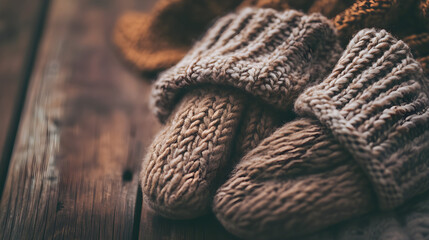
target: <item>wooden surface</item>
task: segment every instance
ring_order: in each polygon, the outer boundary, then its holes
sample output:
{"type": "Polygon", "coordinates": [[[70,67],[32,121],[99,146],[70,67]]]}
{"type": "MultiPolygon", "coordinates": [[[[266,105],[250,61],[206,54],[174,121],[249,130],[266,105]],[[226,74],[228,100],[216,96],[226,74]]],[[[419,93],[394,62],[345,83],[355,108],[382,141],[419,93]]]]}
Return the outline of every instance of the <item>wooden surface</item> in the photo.
{"type": "Polygon", "coordinates": [[[138,177],[142,158],[153,137],[160,127],[148,106],[150,83],[134,75],[121,64],[114,52],[110,42],[111,31],[118,14],[128,9],[149,10],[154,1],[128,0],[107,1],[93,0],[51,0],[40,43],[36,46],[34,66],[30,67],[29,83],[21,116],[12,155],[9,161],[9,168],[0,204],[0,239],[183,239],[233,239],[211,215],[189,221],[175,221],[162,218],[142,204],[143,200],[138,185],[138,177]]]}
{"type": "Polygon", "coordinates": [[[11,155],[15,136],[18,126],[21,111],[24,100],[28,80],[30,76],[40,37],[47,5],[45,0],[24,0],[20,1],[4,0],[0,0],[0,197],[3,187],[7,172],[9,160],[11,155]]]}

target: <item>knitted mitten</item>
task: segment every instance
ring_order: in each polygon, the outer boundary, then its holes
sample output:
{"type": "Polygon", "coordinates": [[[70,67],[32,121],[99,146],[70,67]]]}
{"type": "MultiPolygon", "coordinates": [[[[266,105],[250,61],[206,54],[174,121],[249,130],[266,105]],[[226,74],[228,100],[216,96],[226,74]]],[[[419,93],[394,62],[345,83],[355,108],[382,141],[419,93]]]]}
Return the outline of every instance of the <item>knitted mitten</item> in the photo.
{"type": "Polygon", "coordinates": [[[114,30],[113,40],[123,58],[133,67],[142,72],[153,72],[170,67],[177,63],[186,53],[189,49],[192,43],[201,33],[213,19],[228,12],[236,7],[243,0],[162,0],[157,3],[152,12],[148,14],[143,13],[131,12],[124,14],[118,21],[114,30]]]}
{"type": "Polygon", "coordinates": [[[352,217],[372,211],[378,203],[378,207],[382,209],[395,208],[410,198],[429,189],[429,171],[427,167],[429,154],[429,101],[427,95],[427,85],[420,65],[413,59],[408,46],[394,38],[384,30],[378,31],[365,29],[359,32],[350,43],[330,75],[321,83],[306,90],[295,103],[295,109],[300,116],[309,116],[289,123],[276,131],[242,159],[233,172],[230,178],[218,191],[214,199],[214,212],[222,224],[233,233],[248,238],[276,238],[309,233],[352,217]]]}
{"type": "Polygon", "coordinates": [[[152,98],[157,116],[162,120],[168,120],[163,130],[156,138],[150,148],[143,165],[141,181],[145,200],[162,215],[172,218],[188,218],[200,215],[209,210],[212,196],[226,174],[228,167],[232,165],[234,157],[238,157],[257,145],[259,141],[269,135],[279,123],[279,118],[272,109],[287,111],[291,109],[294,100],[308,84],[320,82],[339,58],[341,50],[333,28],[325,18],[318,14],[307,16],[296,11],[277,12],[271,9],[252,9],[248,8],[236,14],[231,14],[219,19],[200,42],[174,67],[162,74],[154,86],[152,98]],[[273,106],[263,106],[269,103],[273,106]]]}
{"type": "Polygon", "coordinates": [[[184,89],[197,85],[209,84],[237,88],[244,92],[260,99],[279,109],[286,110],[290,109],[293,101],[309,83],[317,82],[327,70],[337,60],[341,50],[335,36],[335,32],[328,20],[319,14],[305,15],[296,11],[277,12],[271,9],[257,9],[247,8],[237,14],[230,14],[218,20],[214,27],[209,30],[205,36],[177,65],[163,73],[155,84],[153,90],[153,103],[156,115],[164,121],[175,105],[176,100],[184,89]]]}

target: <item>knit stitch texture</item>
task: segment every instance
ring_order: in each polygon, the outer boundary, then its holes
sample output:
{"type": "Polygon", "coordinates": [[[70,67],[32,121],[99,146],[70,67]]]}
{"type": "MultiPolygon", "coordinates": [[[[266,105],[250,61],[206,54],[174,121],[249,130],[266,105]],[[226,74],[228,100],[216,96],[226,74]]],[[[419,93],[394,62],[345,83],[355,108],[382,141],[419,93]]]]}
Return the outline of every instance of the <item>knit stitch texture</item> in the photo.
{"type": "MultiPolygon", "coordinates": [[[[219,0],[209,1],[180,0],[162,0],[157,4],[152,12],[147,14],[129,12],[119,19],[114,32],[114,41],[124,59],[133,67],[142,72],[159,71],[174,65],[183,57],[208,24],[210,19],[232,10],[239,4],[236,10],[251,6],[261,8],[272,8],[277,10],[296,9],[310,13],[321,13],[325,16],[332,18],[343,44],[347,44],[354,34],[363,28],[373,27],[384,28],[403,39],[410,36],[429,33],[428,0],[298,0],[245,0],[223,1],[219,0]]],[[[429,61],[427,54],[416,60],[422,63],[424,71],[429,75],[429,69],[425,67],[429,61]]],[[[419,51],[411,47],[413,52],[419,51]]]]}
{"type": "Polygon", "coordinates": [[[308,85],[321,80],[339,57],[341,49],[336,39],[335,30],[327,23],[327,19],[317,15],[306,16],[295,11],[281,13],[273,10],[255,9],[246,9],[236,14],[232,14],[220,19],[197,46],[177,67],[160,76],[155,92],[157,97],[166,98],[172,93],[178,95],[161,102],[169,104],[169,108],[163,117],[168,120],[160,134],[154,140],[145,159],[142,171],[142,188],[149,205],[162,215],[171,218],[189,218],[201,215],[209,210],[212,197],[233,163],[271,133],[278,126],[281,113],[290,111],[297,95],[308,85]],[[278,111],[264,103],[259,96],[246,93],[244,82],[251,89],[262,84],[272,83],[274,85],[258,86],[267,91],[266,96],[273,92],[287,91],[282,95],[283,111],[278,111]],[[252,75],[258,80],[249,85],[252,75]],[[311,67],[320,70],[307,72],[311,67]],[[275,84],[278,80],[284,82],[279,86],[275,84]],[[190,81],[186,78],[186,74],[193,77],[190,81]],[[177,76],[180,81],[172,82],[177,76]],[[209,56],[205,50],[210,49],[209,56]],[[325,45],[318,42],[329,43],[325,45]]]}
{"type": "Polygon", "coordinates": [[[315,119],[299,119],[294,121],[287,123],[261,142],[256,148],[243,157],[234,169],[226,183],[219,188],[214,198],[213,209],[218,219],[227,230],[236,235],[245,239],[288,239],[295,236],[311,233],[347,219],[367,213],[375,207],[369,182],[357,164],[353,161],[352,157],[324,127],[315,119]]]}
{"type": "Polygon", "coordinates": [[[171,218],[191,218],[205,213],[209,210],[210,196],[214,191],[216,179],[221,178],[219,171],[225,169],[232,149],[235,132],[244,109],[244,95],[237,95],[230,91],[219,89],[198,89],[185,96],[170,120],[160,132],[150,147],[143,164],[141,179],[144,198],[149,205],[161,215],[171,218]]]}
{"type": "MultiPolygon", "coordinates": [[[[427,168],[429,152],[429,106],[427,82],[420,66],[413,58],[407,45],[397,40],[384,30],[365,29],[359,32],[350,43],[330,75],[321,83],[307,89],[295,103],[295,110],[302,118],[286,124],[277,130],[243,158],[233,171],[229,179],[216,193],[213,205],[214,212],[226,229],[241,237],[262,239],[291,237],[310,233],[375,210],[394,208],[429,189],[429,176],[427,168]]],[[[378,229],[387,237],[391,236],[374,223],[374,231],[378,229]]]]}
{"type": "Polygon", "coordinates": [[[330,67],[334,65],[339,56],[341,50],[333,27],[327,19],[319,14],[306,15],[296,11],[279,12],[269,9],[257,9],[247,8],[236,14],[230,14],[218,20],[205,36],[177,65],[163,73],[155,84],[152,93],[153,105],[157,116],[163,121],[168,117],[181,94],[188,88],[204,84],[228,86],[237,88],[282,110],[289,109],[300,92],[309,84],[319,82],[330,67]]]}
{"type": "Polygon", "coordinates": [[[295,105],[295,110],[300,114],[315,116],[332,131],[334,136],[353,154],[354,158],[362,167],[368,175],[378,196],[381,209],[393,208],[401,204],[408,199],[427,190],[429,185],[428,159],[429,155],[429,101],[426,93],[421,90],[427,90],[426,82],[420,64],[413,58],[409,48],[404,42],[397,40],[385,31],[363,30],[356,35],[339,61],[330,76],[320,84],[307,90],[300,96],[295,105]]]}

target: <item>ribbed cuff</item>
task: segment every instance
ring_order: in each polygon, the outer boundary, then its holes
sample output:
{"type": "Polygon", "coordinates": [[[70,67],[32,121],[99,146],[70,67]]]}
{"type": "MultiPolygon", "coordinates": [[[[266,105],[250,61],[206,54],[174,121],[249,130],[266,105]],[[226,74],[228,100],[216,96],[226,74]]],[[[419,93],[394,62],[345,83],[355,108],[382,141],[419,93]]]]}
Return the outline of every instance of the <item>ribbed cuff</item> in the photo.
{"type": "Polygon", "coordinates": [[[339,142],[348,149],[370,178],[377,194],[382,209],[394,208],[415,195],[421,193],[429,188],[429,100],[423,84],[426,80],[423,75],[421,67],[413,58],[409,48],[404,42],[397,40],[384,30],[363,29],[353,38],[332,72],[322,83],[307,90],[299,97],[295,104],[295,109],[298,114],[314,116],[330,129],[339,142]]]}
{"type": "Polygon", "coordinates": [[[341,49],[337,39],[335,30],[329,20],[319,14],[305,15],[294,10],[279,12],[272,9],[257,9],[247,8],[237,13],[230,14],[218,20],[202,39],[176,66],[161,74],[152,91],[152,101],[156,114],[161,120],[165,120],[173,109],[177,101],[190,88],[194,88],[200,85],[222,85],[239,89],[277,108],[287,110],[293,105],[293,101],[304,89],[308,84],[319,82],[325,77],[340,55],[341,49]]]}

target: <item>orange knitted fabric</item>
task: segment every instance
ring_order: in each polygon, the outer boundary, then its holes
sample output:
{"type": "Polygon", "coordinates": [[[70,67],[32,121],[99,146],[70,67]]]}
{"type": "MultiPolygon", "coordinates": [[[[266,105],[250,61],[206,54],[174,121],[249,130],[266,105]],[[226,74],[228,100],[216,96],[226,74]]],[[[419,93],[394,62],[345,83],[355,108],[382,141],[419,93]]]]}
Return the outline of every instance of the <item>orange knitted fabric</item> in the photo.
{"type": "Polygon", "coordinates": [[[429,32],[428,0],[357,0],[354,4],[333,18],[334,23],[338,31],[343,44],[347,43],[355,33],[363,28],[372,27],[383,28],[395,35],[403,39],[410,46],[413,53],[421,64],[427,76],[429,74],[429,70],[428,66],[429,58],[427,49],[429,45],[429,40],[428,36],[429,32]]]}
{"type": "Polygon", "coordinates": [[[113,39],[120,54],[127,63],[140,72],[155,72],[171,66],[178,62],[187,52],[195,39],[201,34],[213,19],[230,11],[236,7],[242,0],[160,0],[155,6],[152,12],[148,14],[142,13],[132,12],[124,14],[118,21],[113,32],[113,39]]]}
{"type": "MultiPolygon", "coordinates": [[[[332,17],[343,43],[347,43],[356,32],[363,28],[370,27],[384,28],[401,38],[422,34],[429,32],[429,0],[423,0],[300,0],[235,0],[231,1],[223,0],[208,1],[184,0],[161,0],[149,14],[131,12],[126,14],[119,19],[114,32],[114,41],[124,59],[132,66],[140,72],[154,72],[165,69],[174,65],[184,56],[194,42],[209,24],[212,19],[232,10],[238,5],[238,9],[250,6],[283,10],[291,8],[311,13],[319,12],[328,17],[332,17]]],[[[428,60],[427,55],[421,55],[418,60],[422,63],[424,70],[428,73],[427,64],[428,60]]],[[[419,51],[412,48],[413,52],[419,51]]]]}
{"type": "Polygon", "coordinates": [[[143,13],[133,12],[125,13],[118,21],[113,33],[113,39],[121,56],[131,67],[140,72],[147,73],[157,72],[170,67],[177,63],[186,53],[190,48],[195,40],[203,33],[205,29],[213,19],[235,9],[241,9],[251,6],[263,8],[272,8],[280,11],[291,8],[300,10],[306,12],[311,8],[311,12],[321,12],[327,16],[331,16],[346,8],[349,4],[350,0],[242,0],[206,0],[202,1],[194,0],[161,0],[150,13],[143,13]]]}

